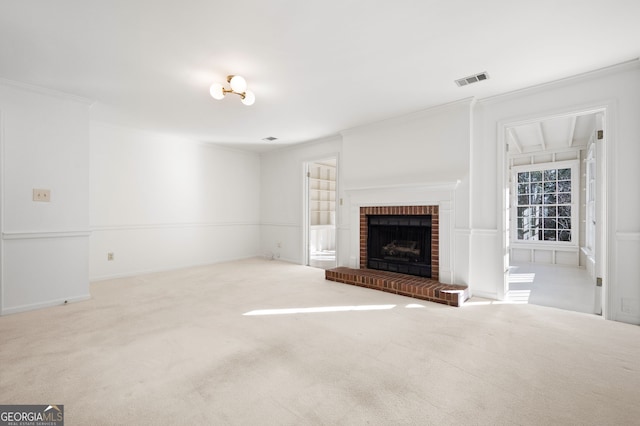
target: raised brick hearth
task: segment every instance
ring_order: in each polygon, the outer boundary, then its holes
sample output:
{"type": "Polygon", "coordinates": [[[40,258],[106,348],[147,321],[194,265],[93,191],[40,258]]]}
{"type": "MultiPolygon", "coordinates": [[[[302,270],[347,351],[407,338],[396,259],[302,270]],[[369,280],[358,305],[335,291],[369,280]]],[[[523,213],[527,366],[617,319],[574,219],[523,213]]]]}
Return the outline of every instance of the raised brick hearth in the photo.
{"type": "Polygon", "coordinates": [[[354,269],[343,267],[325,270],[325,276],[327,280],[378,290],[458,307],[468,298],[468,287],[459,285],[443,284],[431,279],[391,272],[366,269],[354,269]]]}

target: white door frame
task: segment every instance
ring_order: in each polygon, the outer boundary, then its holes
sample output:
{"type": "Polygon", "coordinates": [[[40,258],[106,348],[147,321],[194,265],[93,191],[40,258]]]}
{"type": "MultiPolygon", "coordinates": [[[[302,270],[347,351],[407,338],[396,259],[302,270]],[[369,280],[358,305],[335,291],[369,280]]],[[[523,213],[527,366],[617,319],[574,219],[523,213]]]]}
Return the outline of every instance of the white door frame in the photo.
{"type": "Polygon", "coordinates": [[[601,214],[597,231],[600,236],[599,243],[596,247],[596,269],[602,279],[602,316],[606,319],[612,319],[613,310],[611,304],[613,300],[613,269],[611,269],[610,249],[611,239],[616,233],[611,231],[613,225],[614,212],[608,199],[609,194],[613,194],[613,170],[615,131],[615,101],[608,101],[597,104],[578,107],[553,112],[530,115],[516,119],[498,121],[498,165],[502,165],[498,180],[499,204],[499,209],[502,237],[502,245],[504,264],[503,284],[498,290],[498,294],[502,300],[506,296],[509,289],[509,278],[508,267],[510,263],[509,254],[510,245],[509,224],[509,175],[510,171],[507,150],[507,132],[510,127],[534,123],[551,119],[598,113],[603,113],[604,140],[597,142],[603,144],[602,153],[602,173],[597,174],[596,179],[603,190],[600,199],[596,200],[598,210],[601,214]]]}

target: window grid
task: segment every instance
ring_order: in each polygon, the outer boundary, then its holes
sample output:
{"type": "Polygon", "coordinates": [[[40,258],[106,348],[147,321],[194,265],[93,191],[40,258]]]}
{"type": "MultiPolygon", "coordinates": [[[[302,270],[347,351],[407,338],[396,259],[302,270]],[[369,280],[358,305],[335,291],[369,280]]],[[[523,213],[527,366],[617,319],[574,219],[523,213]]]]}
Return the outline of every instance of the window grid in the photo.
{"type": "Polygon", "coordinates": [[[572,216],[571,195],[572,184],[571,168],[544,168],[544,169],[520,172],[516,173],[517,240],[524,241],[572,242],[572,216]]]}

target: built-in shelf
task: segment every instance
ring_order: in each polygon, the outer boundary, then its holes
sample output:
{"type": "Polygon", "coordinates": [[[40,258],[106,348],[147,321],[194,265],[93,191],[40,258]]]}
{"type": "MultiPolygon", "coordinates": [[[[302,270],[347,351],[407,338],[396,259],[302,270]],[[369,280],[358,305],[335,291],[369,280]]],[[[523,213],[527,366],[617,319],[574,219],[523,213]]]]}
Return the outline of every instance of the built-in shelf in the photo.
{"type": "Polygon", "coordinates": [[[323,164],[315,163],[309,170],[310,219],[310,225],[314,226],[335,225],[336,180],[336,167],[323,164]]]}

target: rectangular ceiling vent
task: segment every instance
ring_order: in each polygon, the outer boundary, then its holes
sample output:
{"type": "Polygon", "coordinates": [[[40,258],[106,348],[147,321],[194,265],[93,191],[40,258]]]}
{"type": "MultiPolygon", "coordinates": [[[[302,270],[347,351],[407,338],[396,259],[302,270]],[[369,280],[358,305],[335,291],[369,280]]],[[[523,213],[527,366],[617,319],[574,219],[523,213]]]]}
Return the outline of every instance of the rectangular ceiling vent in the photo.
{"type": "Polygon", "coordinates": [[[489,78],[487,72],[483,72],[478,74],[477,74],[456,80],[455,81],[459,88],[460,87],[464,86],[481,81],[486,80],[489,78]]]}

